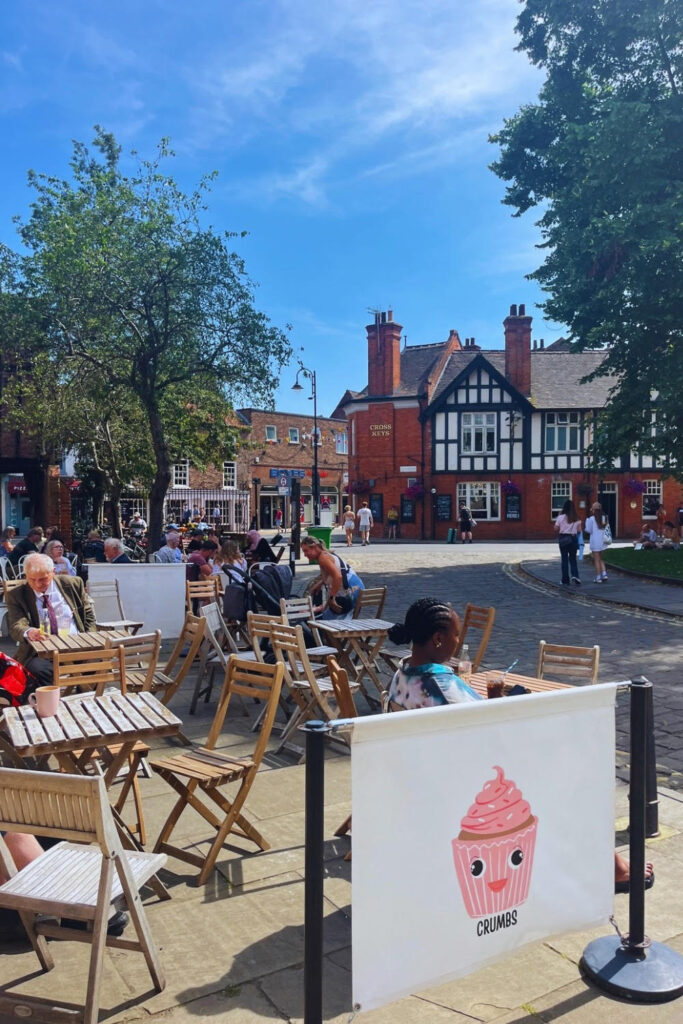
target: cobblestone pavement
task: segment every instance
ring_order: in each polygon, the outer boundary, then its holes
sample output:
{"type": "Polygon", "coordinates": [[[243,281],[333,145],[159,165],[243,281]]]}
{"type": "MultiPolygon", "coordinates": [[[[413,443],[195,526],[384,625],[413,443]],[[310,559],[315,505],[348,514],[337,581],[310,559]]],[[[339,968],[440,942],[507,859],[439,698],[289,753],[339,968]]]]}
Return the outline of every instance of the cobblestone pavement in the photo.
{"type": "MultiPolygon", "coordinates": [[[[557,560],[559,578],[559,558],[556,544],[491,543],[466,545],[426,544],[380,544],[348,549],[333,542],[333,548],[349,560],[368,586],[388,584],[388,599],[384,617],[400,619],[411,602],[424,595],[450,600],[460,613],[467,602],[496,606],[496,622],[483,665],[498,668],[519,657],[518,672],[535,675],[539,639],[585,646],[601,645],[600,681],[621,680],[644,674],[654,683],[657,760],[662,780],[673,788],[683,789],[683,617],[670,621],[644,612],[592,602],[590,588],[583,586],[578,600],[540,581],[523,578],[518,572],[518,564],[557,560]]],[[[627,694],[619,695],[617,715],[617,763],[624,766],[629,745],[627,694]]]]}

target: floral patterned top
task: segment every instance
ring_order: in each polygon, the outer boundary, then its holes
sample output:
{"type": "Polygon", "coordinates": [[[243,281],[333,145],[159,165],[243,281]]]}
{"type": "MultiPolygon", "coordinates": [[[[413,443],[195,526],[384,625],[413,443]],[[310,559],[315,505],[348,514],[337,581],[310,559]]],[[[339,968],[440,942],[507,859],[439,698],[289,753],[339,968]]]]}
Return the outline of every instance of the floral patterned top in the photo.
{"type": "Polygon", "coordinates": [[[389,699],[407,709],[446,705],[450,703],[471,702],[483,699],[446,665],[435,663],[428,663],[411,668],[405,660],[396,672],[390,686],[389,699]]]}

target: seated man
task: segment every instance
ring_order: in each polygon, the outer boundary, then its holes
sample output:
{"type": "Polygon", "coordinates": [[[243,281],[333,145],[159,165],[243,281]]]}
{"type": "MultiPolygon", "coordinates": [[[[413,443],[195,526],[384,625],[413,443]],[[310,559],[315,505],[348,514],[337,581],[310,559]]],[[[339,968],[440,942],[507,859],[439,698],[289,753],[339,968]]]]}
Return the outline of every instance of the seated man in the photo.
{"type": "Polygon", "coordinates": [[[656,547],[657,537],[657,533],[650,523],[644,522],[641,530],[640,541],[643,549],[653,549],[656,547]]]}
{"type": "Polygon", "coordinates": [[[104,543],[104,551],[107,562],[114,564],[131,564],[131,560],[126,552],[125,546],[121,540],[117,538],[112,537],[106,539],[104,543]]]}
{"type": "Polygon", "coordinates": [[[663,529],[663,537],[660,544],[661,548],[677,550],[679,549],[679,541],[674,524],[670,521],[665,521],[663,529]]]}
{"type": "Polygon", "coordinates": [[[80,578],[63,575],[58,577],[54,574],[54,564],[50,556],[34,553],[27,556],[24,566],[26,581],[7,593],[7,610],[10,634],[19,646],[15,657],[46,686],[53,682],[52,662],[35,654],[29,642],[40,640],[42,635],[40,630],[41,614],[49,619],[51,633],[57,633],[60,626],[70,633],[94,631],[96,626],[94,605],[80,578]]]}
{"type": "Polygon", "coordinates": [[[180,547],[181,539],[180,533],[177,530],[171,529],[165,534],[166,544],[159,549],[156,554],[161,562],[172,564],[183,561],[183,555],[180,547]]]}
{"type": "Polygon", "coordinates": [[[20,541],[13,549],[8,556],[11,564],[16,568],[21,557],[38,551],[44,540],[42,527],[34,527],[30,529],[25,538],[20,541]]]}
{"type": "Polygon", "coordinates": [[[216,555],[219,546],[212,540],[202,540],[199,544],[198,548],[194,549],[187,559],[186,568],[187,579],[193,581],[210,577],[213,572],[212,560],[216,555]]]}

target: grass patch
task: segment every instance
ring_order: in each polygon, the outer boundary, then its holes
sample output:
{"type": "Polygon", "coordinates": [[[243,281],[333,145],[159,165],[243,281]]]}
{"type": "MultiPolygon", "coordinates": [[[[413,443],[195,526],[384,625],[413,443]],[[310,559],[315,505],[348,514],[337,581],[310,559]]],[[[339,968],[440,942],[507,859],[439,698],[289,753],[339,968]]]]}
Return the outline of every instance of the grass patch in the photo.
{"type": "Polygon", "coordinates": [[[603,558],[606,563],[617,568],[622,568],[656,577],[665,577],[683,581],[683,546],[678,551],[672,550],[643,550],[637,551],[632,548],[611,548],[603,552],[603,558]]]}

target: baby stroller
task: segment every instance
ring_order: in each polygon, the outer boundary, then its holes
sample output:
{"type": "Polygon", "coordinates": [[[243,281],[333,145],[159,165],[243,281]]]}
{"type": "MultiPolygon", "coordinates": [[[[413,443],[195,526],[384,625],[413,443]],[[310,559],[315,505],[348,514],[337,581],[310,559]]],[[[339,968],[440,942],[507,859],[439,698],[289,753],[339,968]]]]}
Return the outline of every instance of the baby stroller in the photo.
{"type": "Polygon", "coordinates": [[[292,585],[292,572],[287,564],[282,565],[273,563],[255,563],[246,572],[231,565],[228,573],[230,581],[224,592],[223,613],[227,621],[245,622],[248,611],[261,611],[267,614],[280,615],[280,598],[290,598],[292,585]]]}

